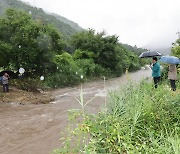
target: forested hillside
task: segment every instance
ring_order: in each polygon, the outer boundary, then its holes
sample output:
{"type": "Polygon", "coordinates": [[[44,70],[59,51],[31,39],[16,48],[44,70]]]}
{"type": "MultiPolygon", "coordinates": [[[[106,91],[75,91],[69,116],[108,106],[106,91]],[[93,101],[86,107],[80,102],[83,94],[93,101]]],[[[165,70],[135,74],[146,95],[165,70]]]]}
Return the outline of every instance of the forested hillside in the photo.
{"type": "Polygon", "coordinates": [[[62,16],[52,13],[51,15],[52,15],[57,19],[69,25],[78,31],[81,31],[82,29],[78,24],[70,20],[69,20],[66,18],[62,16]]]}
{"type": "Polygon", "coordinates": [[[135,71],[145,62],[137,57],[145,49],[142,49],[128,45],[124,45],[119,42],[118,36],[114,35],[109,35],[104,32],[97,32],[92,29],[82,30],[76,23],[72,22],[62,16],[46,14],[42,9],[35,8],[16,0],[0,0],[0,51],[0,64],[1,70],[13,70],[15,73],[22,66],[30,76],[31,74],[31,81],[25,80],[26,88],[28,84],[33,88],[38,85],[39,77],[41,75],[45,76],[45,86],[54,87],[71,86],[90,79],[100,78],[103,76],[110,77],[121,76],[126,70],[135,71]],[[35,83],[32,87],[32,82],[35,83]]]}
{"type": "Polygon", "coordinates": [[[63,38],[67,39],[78,31],[82,30],[82,28],[75,23],[61,16],[56,15],[54,16],[46,13],[41,9],[33,7],[30,6],[20,1],[16,0],[1,0],[0,3],[0,16],[4,16],[7,8],[13,8],[22,10],[30,14],[31,14],[33,19],[41,21],[41,22],[46,24],[47,22],[48,24],[50,23],[56,27],[63,35],[63,38]]]}
{"type": "Polygon", "coordinates": [[[147,49],[139,48],[135,45],[134,47],[130,45],[126,44],[122,44],[123,47],[129,51],[132,51],[139,55],[141,53],[145,51],[147,51],[147,49]]]}
{"type": "Polygon", "coordinates": [[[5,15],[0,20],[0,52],[1,56],[0,65],[3,69],[13,70],[17,71],[21,67],[25,68],[26,72],[36,76],[42,75],[46,76],[46,84],[53,87],[62,86],[70,86],[79,83],[83,80],[105,76],[109,77],[122,75],[127,69],[130,71],[134,71],[140,68],[141,62],[136,53],[126,49],[119,43],[118,36],[114,35],[110,36],[103,32],[96,32],[95,30],[91,29],[80,31],[73,35],[67,40],[62,36],[59,30],[45,22],[44,24],[41,21],[33,19],[31,14],[15,9],[7,9],[5,15]],[[85,77],[82,79],[79,77],[81,76],[85,77]]]}
{"type": "MultiPolygon", "coordinates": [[[[48,13],[43,11],[42,9],[30,6],[29,5],[18,0],[1,0],[0,3],[0,16],[4,16],[7,8],[13,8],[22,10],[30,14],[31,14],[33,19],[38,20],[43,23],[48,24],[50,23],[55,26],[60,33],[64,35],[62,37],[65,39],[69,39],[70,37],[71,36],[77,32],[83,30],[78,24],[62,16],[52,13],[48,13]]],[[[138,48],[136,46],[132,47],[131,45],[126,44],[122,44],[123,47],[130,51],[132,51],[138,54],[144,51],[146,49],[138,48]]]]}

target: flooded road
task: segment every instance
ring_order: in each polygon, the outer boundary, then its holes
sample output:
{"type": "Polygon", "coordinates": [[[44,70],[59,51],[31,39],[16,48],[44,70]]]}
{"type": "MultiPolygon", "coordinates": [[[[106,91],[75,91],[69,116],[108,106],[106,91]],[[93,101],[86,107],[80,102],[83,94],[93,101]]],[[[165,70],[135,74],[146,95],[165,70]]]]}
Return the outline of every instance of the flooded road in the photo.
{"type": "MultiPolygon", "coordinates": [[[[35,105],[17,105],[13,103],[9,104],[10,105],[4,104],[5,105],[0,104],[0,154],[49,154],[54,149],[59,147],[60,143],[59,139],[61,136],[61,132],[63,132],[68,124],[67,119],[67,111],[71,109],[76,109],[81,107],[74,98],[79,96],[79,92],[80,86],[77,86],[73,88],[65,88],[56,90],[51,93],[55,98],[55,100],[49,104],[35,105]]],[[[116,89],[126,85],[130,81],[137,83],[142,79],[147,78],[151,76],[151,70],[141,70],[136,72],[121,76],[123,77],[110,79],[105,81],[105,85],[103,80],[99,81],[86,83],[82,85],[85,100],[88,100],[94,97],[93,101],[89,103],[86,107],[87,112],[92,113],[97,113],[104,106],[105,98],[107,91],[116,89]]]]}

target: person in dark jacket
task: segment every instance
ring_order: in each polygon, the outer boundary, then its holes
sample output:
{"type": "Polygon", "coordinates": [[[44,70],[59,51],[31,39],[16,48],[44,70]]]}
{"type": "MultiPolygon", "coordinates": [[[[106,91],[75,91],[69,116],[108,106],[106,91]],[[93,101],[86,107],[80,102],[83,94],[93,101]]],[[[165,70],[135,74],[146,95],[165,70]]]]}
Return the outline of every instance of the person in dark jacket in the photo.
{"type": "Polygon", "coordinates": [[[157,61],[157,57],[153,57],[152,62],[152,66],[151,67],[152,71],[152,75],[154,82],[155,88],[157,88],[158,84],[160,81],[161,72],[160,71],[160,65],[157,61]]]}

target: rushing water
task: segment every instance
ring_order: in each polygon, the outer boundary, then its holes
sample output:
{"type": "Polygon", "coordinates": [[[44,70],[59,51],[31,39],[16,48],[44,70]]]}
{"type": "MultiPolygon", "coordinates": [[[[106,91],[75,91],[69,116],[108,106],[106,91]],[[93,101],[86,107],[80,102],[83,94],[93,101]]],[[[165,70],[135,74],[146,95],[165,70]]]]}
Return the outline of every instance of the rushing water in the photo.
{"type": "MultiPolygon", "coordinates": [[[[65,88],[56,90],[52,93],[55,98],[55,100],[49,104],[37,105],[20,105],[12,102],[11,104],[7,105],[0,105],[0,153],[3,154],[48,154],[55,148],[59,147],[60,143],[59,139],[62,133],[68,124],[67,119],[67,111],[71,109],[75,109],[80,108],[80,106],[75,99],[75,97],[78,99],[80,86],[77,86],[73,88],[65,88]]],[[[120,88],[131,82],[137,83],[141,80],[146,78],[150,78],[151,74],[151,70],[141,70],[136,72],[123,75],[122,77],[110,79],[105,81],[99,81],[82,84],[83,94],[84,100],[87,101],[94,97],[93,101],[89,103],[86,107],[87,112],[96,114],[104,105],[107,93],[109,91],[120,88]]]]}

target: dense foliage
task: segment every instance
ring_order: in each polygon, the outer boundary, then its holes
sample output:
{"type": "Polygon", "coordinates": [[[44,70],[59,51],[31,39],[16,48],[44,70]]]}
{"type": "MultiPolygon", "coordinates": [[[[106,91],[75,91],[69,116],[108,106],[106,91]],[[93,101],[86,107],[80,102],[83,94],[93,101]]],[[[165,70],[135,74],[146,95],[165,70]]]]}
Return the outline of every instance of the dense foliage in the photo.
{"type": "Polygon", "coordinates": [[[171,50],[173,55],[178,57],[179,59],[180,57],[180,38],[178,39],[177,39],[175,43],[174,42],[173,46],[171,50]]]}
{"type": "Polygon", "coordinates": [[[101,66],[106,69],[115,74],[118,76],[120,75],[127,69],[132,70],[130,71],[136,70],[140,67],[139,62],[138,56],[133,52],[131,52],[127,50],[119,43],[118,42],[118,37],[114,35],[110,36],[108,36],[103,32],[99,33],[95,33],[95,31],[91,29],[87,30],[89,31],[83,31],[77,34],[72,37],[72,45],[77,51],[75,52],[76,56],[78,54],[82,56],[79,58],[87,59],[93,59],[94,63],[101,66]]]}
{"type": "MultiPolygon", "coordinates": [[[[122,90],[110,93],[108,104],[108,110],[100,113],[97,115],[88,115],[84,113],[84,109],[77,111],[71,111],[70,118],[72,120],[72,124],[68,130],[68,134],[66,138],[62,138],[63,142],[62,147],[54,151],[55,154],[64,153],[112,153],[116,154],[121,153],[145,153],[149,154],[154,153],[178,154],[180,149],[180,124],[179,126],[180,118],[180,98],[179,91],[175,92],[171,91],[169,87],[164,83],[155,90],[151,84],[143,81],[140,85],[130,85],[122,90]]],[[[180,88],[180,83],[177,83],[178,89],[180,88]]]]}
{"type": "Polygon", "coordinates": [[[38,20],[33,20],[32,15],[19,10],[12,9],[8,9],[4,17],[0,18],[0,67],[6,70],[12,70],[17,71],[21,66],[25,69],[27,74],[37,79],[41,75],[45,76],[45,80],[44,84],[49,87],[54,87],[71,86],[90,79],[99,78],[103,76],[110,77],[119,76],[124,73],[127,69],[130,71],[134,71],[140,68],[141,63],[137,53],[126,49],[118,41],[118,37],[114,35],[110,36],[105,34],[104,32],[98,33],[91,29],[82,31],[75,34],[71,37],[69,41],[64,39],[60,32],[54,27],[38,20]],[[84,78],[80,79],[81,75],[84,78]]]}
{"type": "Polygon", "coordinates": [[[68,39],[74,34],[78,31],[82,30],[82,28],[72,21],[69,20],[63,17],[53,14],[49,14],[45,13],[42,9],[39,9],[35,7],[32,7],[18,0],[1,0],[0,3],[0,16],[3,16],[5,13],[6,9],[10,8],[17,9],[24,11],[31,14],[33,19],[43,23],[45,24],[49,23],[53,25],[62,33],[62,37],[65,39],[68,39]]]}
{"type": "Polygon", "coordinates": [[[123,47],[129,51],[132,51],[139,55],[143,52],[148,50],[146,49],[138,48],[136,45],[133,47],[127,44],[122,44],[123,47]]]}
{"type": "Polygon", "coordinates": [[[60,35],[55,29],[47,25],[41,24],[31,19],[31,16],[21,11],[17,11],[12,9],[8,9],[6,13],[6,18],[1,18],[0,21],[0,49],[1,47],[0,54],[4,56],[2,56],[1,67],[17,70],[18,68],[23,67],[28,71],[33,72],[34,70],[36,74],[48,73],[46,72],[54,67],[52,62],[51,62],[54,54],[58,54],[62,53],[63,46],[64,46],[60,35]]]}
{"type": "MultiPolygon", "coordinates": [[[[171,54],[172,56],[176,56],[176,57],[180,58],[180,39],[177,39],[175,43],[173,43],[173,45],[171,49],[171,54]]],[[[162,80],[163,80],[167,82],[167,80],[166,80],[168,76],[169,65],[167,64],[163,64],[163,68],[161,76],[162,80]]],[[[180,72],[180,65],[176,65],[178,73],[180,72]]]]}

